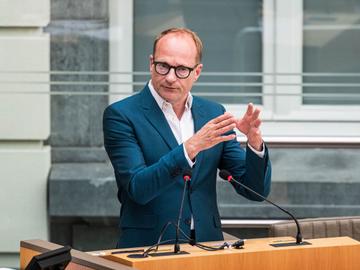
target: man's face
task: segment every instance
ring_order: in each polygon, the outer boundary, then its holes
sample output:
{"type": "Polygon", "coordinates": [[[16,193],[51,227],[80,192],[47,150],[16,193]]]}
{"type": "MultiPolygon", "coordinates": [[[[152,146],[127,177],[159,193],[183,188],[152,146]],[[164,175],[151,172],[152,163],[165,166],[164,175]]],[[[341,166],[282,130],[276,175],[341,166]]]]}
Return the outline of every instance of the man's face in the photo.
{"type": "Polygon", "coordinates": [[[194,83],[200,75],[202,67],[202,64],[197,65],[194,70],[190,73],[189,77],[185,79],[180,79],[177,77],[173,68],[170,71],[167,75],[161,75],[156,72],[155,69],[154,61],[167,63],[168,65],[175,66],[184,66],[193,68],[196,64],[196,58],[197,52],[195,44],[191,37],[187,34],[171,33],[161,38],[157,43],[155,55],[150,55],[150,67],[152,82],[155,89],[162,98],[170,103],[174,106],[183,106],[194,83]]]}

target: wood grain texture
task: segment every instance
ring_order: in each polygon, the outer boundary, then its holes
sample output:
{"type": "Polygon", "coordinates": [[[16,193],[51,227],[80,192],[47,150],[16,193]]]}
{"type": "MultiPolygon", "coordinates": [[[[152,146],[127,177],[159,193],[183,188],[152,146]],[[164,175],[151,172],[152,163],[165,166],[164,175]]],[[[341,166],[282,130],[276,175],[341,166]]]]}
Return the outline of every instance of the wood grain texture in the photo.
{"type": "MultiPolygon", "coordinates": [[[[169,270],[186,269],[205,269],[209,270],[228,269],[259,269],[282,270],[289,269],[293,270],[322,269],[360,269],[360,242],[347,237],[326,238],[307,240],[312,245],[280,247],[275,248],[268,244],[275,243],[294,241],[294,239],[287,237],[276,238],[254,239],[246,241],[244,249],[227,249],[219,251],[209,252],[187,245],[182,245],[180,249],[191,253],[186,255],[173,255],[161,257],[150,257],[138,259],[132,259],[127,257],[128,254],[111,254],[104,251],[102,257],[130,266],[140,270],[156,270],[165,269],[169,270]]],[[[167,251],[173,246],[161,246],[159,253],[167,251]]],[[[217,243],[213,242],[208,244],[213,245],[217,243]]]]}

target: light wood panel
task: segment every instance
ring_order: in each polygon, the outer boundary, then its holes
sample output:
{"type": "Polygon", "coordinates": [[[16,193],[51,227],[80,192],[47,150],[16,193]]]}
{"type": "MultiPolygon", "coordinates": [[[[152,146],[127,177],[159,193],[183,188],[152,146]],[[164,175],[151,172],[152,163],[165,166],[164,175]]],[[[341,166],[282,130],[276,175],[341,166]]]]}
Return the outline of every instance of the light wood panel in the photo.
{"type": "MultiPolygon", "coordinates": [[[[181,245],[181,249],[190,253],[185,255],[174,255],[158,257],[137,258],[127,258],[128,254],[111,254],[111,251],[102,251],[93,253],[110,260],[142,270],[156,270],[165,269],[169,270],[186,269],[205,269],[210,270],[229,269],[258,269],[281,270],[289,269],[293,270],[322,269],[360,269],[360,242],[347,237],[326,238],[307,240],[311,245],[281,247],[276,248],[269,245],[272,243],[280,243],[293,242],[294,239],[287,237],[281,237],[277,238],[271,238],[247,240],[243,249],[227,249],[219,251],[204,251],[195,247],[187,245],[181,245]]],[[[171,251],[174,246],[161,246],[159,252],[171,251]]],[[[214,245],[219,243],[212,242],[208,244],[214,245]]]]}
{"type": "Polygon", "coordinates": [[[33,256],[39,255],[40,253],[40,252],[26,248],[22,247],[20,247],[20,269],[25,269],[26,267],[30,262],[33,256]]]}

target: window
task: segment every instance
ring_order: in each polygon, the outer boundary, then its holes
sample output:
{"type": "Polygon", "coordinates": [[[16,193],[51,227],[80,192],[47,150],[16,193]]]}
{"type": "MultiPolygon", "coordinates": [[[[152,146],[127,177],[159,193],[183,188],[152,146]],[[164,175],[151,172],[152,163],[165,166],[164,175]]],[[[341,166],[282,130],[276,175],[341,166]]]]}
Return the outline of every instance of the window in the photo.
{"type": "Polygon", "coordinates": [[[273,75],[265,76],[264,94],[265,127],[264,134],[275,137],[288,136],[287,140],[293,137],[307,138],[311,140],[337,140],[340,136],[342,141],[347,140],[358,141],[360,130],[358,123],[360,119],[359,94],[358,75],[359,68],[354,65],[358,49],[346,50],[344,45],[355,42],[358,38],[355,34],[351,35],[349,31],[357,31],[356,20],[347,21],[347,26],[342,25],[345,12],[337,9],[345,5],[347,10],[356,10],[358,5],[351,1],[344,2],[340,5],[333,1],[302,1],[270,0],[264,2],[264,46],[263,73],[273,75]],[[329,18],[336,22],[329,23],[329,18]],[[341,58],[342,65],[338,62],[341,58]],[[332,38],[332,44],[328,43],[332,38]]]}
{"type": "MultiPolygon", "coordinates": [[[[129,92],[140,90],[149,77],[149,56],[152,52],[153,39],[160,31],[169,27],[189,27],[199,34],[204,43],[203,73],[193,90],[194,94],[200,95],[223,103],[229,111],[237,115],[242,115],[248,102],[253,102],[262,108],[263,130],[265,137],[296,141],[341,140],[357,141],[360,134],[360,96],[359,92],[360,66],[357,55],[359,55],[359,34],[358,18],[359,3],[352,1],[345,1],[340,5],[337,1],[279,0],[248,0],[238,1],[234,0],[218,1],[212,0],[202,1],[174,0],[165,5],[159,0],[149,2],[144,0],[133,1],[127,0],[124,5],[129,8],[118,12],[124,14],[134,13],[133,21],[125,22],[122,26],[123,41],[129,40],[125,48],[134,46],[133,58],[129,60],[129,55],[123,55],[133,73],[133,84],[129,92]]],[[[119,29],[111,25],[110,29],[119,29]]]]}

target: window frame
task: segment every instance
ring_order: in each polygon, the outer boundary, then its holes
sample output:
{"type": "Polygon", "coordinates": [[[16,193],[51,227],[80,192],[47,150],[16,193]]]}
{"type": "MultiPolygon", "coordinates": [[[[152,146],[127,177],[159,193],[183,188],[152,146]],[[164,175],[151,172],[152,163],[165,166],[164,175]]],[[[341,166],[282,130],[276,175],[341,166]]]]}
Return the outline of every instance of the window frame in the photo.
{"type": "MultiPolygon", "coordinates": [[[[360,106],[352,105],[304,105],[302,100],[303,50],[303,0],[264,0],[263,7],[263,104],[258,107],[262,110],[263,130],[264,136],[276,141],[286,136],[289,140],[310,141],[317,141],[322,138],[336,141],[341,137],[354,142],[358,142],[360,135],[360,106]]],[[[241,116],[246,110],[246,105],[236,105],[224,104],[228,111],[241,116]]]]}

